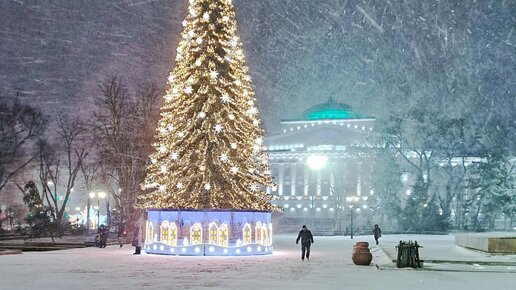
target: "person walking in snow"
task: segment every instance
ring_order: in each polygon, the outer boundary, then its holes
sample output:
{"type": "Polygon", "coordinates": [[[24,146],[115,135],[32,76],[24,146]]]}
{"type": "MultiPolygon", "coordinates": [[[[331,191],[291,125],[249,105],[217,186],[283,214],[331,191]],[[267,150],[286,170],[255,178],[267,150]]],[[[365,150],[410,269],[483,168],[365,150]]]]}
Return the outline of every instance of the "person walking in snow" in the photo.
{"type": "Polygon", "coordinates": [[[124,225],[120,225],[118,231],[118,240],[120,248],[124,246],[123,245],[125,241],[126,232],[123,226],[124,225]]]}
{"type": "Polygon", "coordinates": [[[314,243],[313,237],[311,231],[307,229],[306,225],[303,225],[301,231],[300,231],[296,240],[296,244],[298,244],[301,239],[301,251],[302,249],[301,257],[302,261],[304,261],[305,255],[306,252],[306,256],[307,260],[309,260],[310,252],[310,247],[312,243],[314,243]]]}
{"type": "Polygon", "coordinates": [[[141,254],[142,240],[142,235],[140,227],[141,227],[141,222],[137,222],[135,225],[135,229],[132,242],[132,246],[136,247],[135,248],[135,252],[132,254],[136,255],[140,255],[141,254]]]}
{"type": "Polygon", "coordinates": [[[98,247],[101,248],[105,248],[106,246],[109,230],[108,228],[103,225],[101,225],[98,230],[98,247]]]}
{"type": "Polygon", "coordinates": [[[380,244],[379,243],[378,239],[381,237],[381,230],[378,225],[379,224],[375,224],[374,227],[373,231],[375,242],[376,240],[376,245],[380,244]]]}

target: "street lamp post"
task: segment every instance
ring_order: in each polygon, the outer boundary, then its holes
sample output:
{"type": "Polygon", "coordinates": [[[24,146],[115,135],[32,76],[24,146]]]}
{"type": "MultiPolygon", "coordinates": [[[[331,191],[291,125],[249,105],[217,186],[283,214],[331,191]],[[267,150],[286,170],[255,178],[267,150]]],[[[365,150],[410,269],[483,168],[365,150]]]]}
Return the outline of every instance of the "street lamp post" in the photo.
{"type": "MultiPolygon", "coordinates": [[[[307,163],[314,173],[319,170],[325,167],[328,160],[328,157],[325,155],[310,155],[307,159],[307,163]]],[[[314,225],[314,214],[315,216],[314,199],[315,197],[313,191],[311,193],[311,218],[312,225],[312,229],[314,225]]]]}
{"type": "Polygon", "coordinates": [[[87,198],[87,204],[86,221],[86,230],[87,234],[89,234],[90,226],[90,207],[91,207],[90,203],[91,193],[89,194],[90,198],[87,198]]]}
{"type": "Polygon", "coordinates": [[[349,205],[350,211],[350,238],[353,239],[353,233],[354,235],[353,228],[353,219],[354,207],[354,203],[358,202],[360,199],[360,197],[356,196],[349,196],[345,198],[347,202],[351,204],[349,205]]]}
{"type": "MultiPolygon", "coordinates": [[[[104,192],[90,192],[89,197],[93,199],[94,198],[98,199],[97,200],[97,211],[96,228],[100,227],[99,226],[100,220],[100,199],[104,199],[106,197],[106,193],[104,192]]],[[[89,218],[89,204],[90,200],[88,200],[88,220],[89,218]]],[[[88,221],[89,223],[89,220],[88,221]]]]}

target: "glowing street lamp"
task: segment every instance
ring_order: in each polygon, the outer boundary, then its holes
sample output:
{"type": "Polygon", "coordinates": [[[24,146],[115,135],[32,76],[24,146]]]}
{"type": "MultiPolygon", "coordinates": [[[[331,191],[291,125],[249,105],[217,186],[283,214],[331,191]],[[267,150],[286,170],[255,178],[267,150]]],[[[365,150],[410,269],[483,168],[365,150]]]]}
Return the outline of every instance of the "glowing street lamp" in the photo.
{"type": "Polygon", "coordinates": [[[328,160],[328,157],[324,155],[310,155],[307,159],[307,163],[310,168],[314,170],[318,170],[324,168],[328,160]]]}

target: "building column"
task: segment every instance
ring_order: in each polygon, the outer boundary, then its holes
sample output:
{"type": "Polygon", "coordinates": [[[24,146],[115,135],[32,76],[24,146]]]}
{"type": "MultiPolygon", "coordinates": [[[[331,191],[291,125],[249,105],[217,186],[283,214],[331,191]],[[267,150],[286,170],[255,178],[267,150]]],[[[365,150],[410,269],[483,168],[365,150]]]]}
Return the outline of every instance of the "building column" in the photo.
{"type": "Polygon", "coordinates": [[[303,181],[304,183],[303,193],[306,197],[308,195],[309,187],[309,171],[308,171],[306,166],[303,166],[303,173],[304,177],[303,181]]]}
{"type": "MultiPolygon", "coordinates": [[[[272,194],[272,190],[270,186],[266,186],[266,193],[268,194],[272,194]]],[[[269,169],[271,173],[272,176],[273,168],[273,163],[269,163],[269,169]]]]}
{"type": "Polygon", "coordinates": [[[283,163],[279,163],[279,168],[278,173],[279,177],[278,192],[279,195],[283,195],[283,191],[284,175],[284,165],[283,163]]]}
{"type": "Polygon", "coordinates": [[[361,176],[359,175],[358,174],[357,181],[356,194],[359,195],[361,195],[361,176]]]}
{"type": "Polygon", "coordinates": [[[335,191],[335,180],[334,173],[332,169],[335,167],[331,166],[330,167],[330,179],[329,183],[330,191],[330,195],[338,194],[335,191]]]}
{"type": "Polygon", "coordinates": [[[322,183],[321,172],[320,170],[317,170],[317,194],[318,196],[321,195],[322,188],[322,184],[320,183],[322,183]]]}
{"type": "Polygon", "coordinates": [[[291,195],[296,195],[296,163],[291,163],[291,195]]]}

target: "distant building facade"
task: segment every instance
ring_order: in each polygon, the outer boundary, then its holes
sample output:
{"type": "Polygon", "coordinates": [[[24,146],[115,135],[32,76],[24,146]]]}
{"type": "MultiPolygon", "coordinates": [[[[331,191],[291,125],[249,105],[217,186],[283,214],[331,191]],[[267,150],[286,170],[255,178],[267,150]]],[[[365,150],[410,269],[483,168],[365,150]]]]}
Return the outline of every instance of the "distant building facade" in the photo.
{"type": "Polygon", "coordinates": [[[368,210],[367,201],[374,192],[370,183],[373,160],[367,140],[374,134],[375,118],[362,115],[353,111],[351,106],[330,99],[326,102],[308,109],[298,119],[281,121],[282,132],[265,138],[266,151],[268,152],[271,171],[277,183],[277,188],[268,191],[278,198],[273,202],[284,209],[283,213],[285,217],[305,223],[317,226],[318,230],[337,231],[345,231],[348,223],[343,221],[342,215],[349,212],[351,207],[354,211],[368,210]]]}

